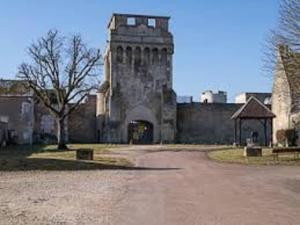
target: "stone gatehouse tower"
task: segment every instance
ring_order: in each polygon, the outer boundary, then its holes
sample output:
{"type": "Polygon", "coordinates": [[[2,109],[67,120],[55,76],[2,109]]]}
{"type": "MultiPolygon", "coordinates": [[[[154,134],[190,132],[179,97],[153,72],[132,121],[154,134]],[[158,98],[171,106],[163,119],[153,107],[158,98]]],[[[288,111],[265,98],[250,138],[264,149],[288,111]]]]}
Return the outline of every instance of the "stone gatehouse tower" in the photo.
{"type": "Polygon", "coordinates": [[[171,143],[175,141],[176,129],[176,95],[172,87],[172,56],[174,52],[173,37],[169,30],[169,17],[144,16],[138,15],[114,14],[111,19],[108,26],[109,32],[108,46],[105,55],[105,77],[104,81],[100,87],[97,96],[97,134],[99,142],[126,143],[171,143]]]}

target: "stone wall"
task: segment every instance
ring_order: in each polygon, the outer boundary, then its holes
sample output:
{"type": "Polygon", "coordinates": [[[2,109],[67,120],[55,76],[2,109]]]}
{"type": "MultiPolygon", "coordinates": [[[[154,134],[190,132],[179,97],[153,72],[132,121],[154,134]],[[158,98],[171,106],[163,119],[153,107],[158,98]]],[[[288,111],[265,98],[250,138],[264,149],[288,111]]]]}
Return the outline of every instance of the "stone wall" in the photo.
{"type": "Polygon", "coordinates": [[[8,122],[8,129],[12,137],[14,142],[18,144],[30,144],[34,141],[32,140],[34,121],[34,105],[32,97],[26,96],[0,96],[0,117],[5,118],[8,122]]]}
{"type": "Polygon", "coordinates": [[[7,144],[8,140],[8,124],[5,122],[0,121],[0,148],[5,146],[7,144]]]}
{"type": "Polygon", "coordinates": [[[69,142],[74,143],[94,143],[97,141],[96,118],[96,95],[90,95],[85,102],[80,105],[69,117],[68,122],[68,126],[69,142]]]}
{"type": "Polygon", "coordinates": [[[291,102],[291,97],[289,84],[285,72],[281,67],[281,64],[280,64],[275,74],[274,82],[273,86],[272,103],[272,110],[276,117],[274,120],[274,132],[273,137],[274,143],[277,143],[276,132],[281,129],[286,129],[290,128],[290,122],[289,116],[290,118],[291,102]]]}
{"type": "MultiPolygon", "coordinates": [[[[230,117],[243,105],[239,104],[215,104],[190,103],[186,104],[177,104],[177,142],[181,143],[204,144],[234,144],[234,122],[230,117]]],[[[242,130],[242,144],[245,144],[247,138],[251,137],[251,132],[256,130],[259,134],[259,143],[264,145],[264,133],[262,121],[253,120],[243,121],[242,130]]],[[[270,139],[271,133],[271,127],[268,123],[268,136],[270,139]]]]}
{"type": "Polygon", "coordinates": [[[273,139],[275,144],[277,142],[276,138],[276,134],[278,130],[282,129],[295,128],[300,134],[300,91],[299,87],[300,83],[300,54],[293,51],[286,46],[280,46],[278,53],[278,59],[274,78],[272,98],[272,110],[276,117],[274,120],[274,127],[273,139]]]}
{"type": "Polygon", "coordinates": [[[37,99],[35,99],[34,114],[35,118],[34,129],[33,139],[35,143],[55,144],[57,141],[57,126],[55,118],[50,112],[49,109],[44,106],[42,102],[37,99]]]}
{"type": "Polygon", "coordinates": [[[176,93],[172,90],[171,90],[165,89],[167,90],[163,90],[162,107],[163,108],[162,112],[161,133],[162,131],[161,139],[161,143],[173,143],[176,138],[177,122],[176,123],[177,117],[177,112],[176,93]]]}

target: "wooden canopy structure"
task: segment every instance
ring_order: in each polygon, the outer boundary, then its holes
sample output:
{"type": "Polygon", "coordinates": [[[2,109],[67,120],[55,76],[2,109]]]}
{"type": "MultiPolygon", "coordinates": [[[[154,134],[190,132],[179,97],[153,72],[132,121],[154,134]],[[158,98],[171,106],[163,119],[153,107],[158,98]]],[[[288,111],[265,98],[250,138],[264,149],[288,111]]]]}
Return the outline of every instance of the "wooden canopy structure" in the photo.
{"type": "MultiPolygon", "coordinates": [[[[256,98],[252,96],[249,99],[240,109],[235,112],[231,118],[235,121],[234,136],[235,143],[242,144],[242,122],[245,120],[257,120],[262,121],[262,123],[264,127],[264,139],[266,147],[268,145],[268,141],[267,128],[268,121],[270,121],[271,125],[271,137],[273,132],[272,130],[273,118],[275,118],[276,117],[274,113],[265,105],[256,98]],[[239,138],[238,136],[239,133],[239,138]]],[[[270,142],[272,140],[272,136],[271,138],[270,142]]]]}

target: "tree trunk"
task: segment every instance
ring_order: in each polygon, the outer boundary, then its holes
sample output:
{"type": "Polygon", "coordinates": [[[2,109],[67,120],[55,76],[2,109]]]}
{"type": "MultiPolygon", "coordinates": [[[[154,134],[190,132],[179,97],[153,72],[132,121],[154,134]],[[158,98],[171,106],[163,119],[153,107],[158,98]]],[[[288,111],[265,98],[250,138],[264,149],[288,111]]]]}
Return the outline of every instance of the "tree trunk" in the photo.
{"type": "Polygon", "coordinates": [[[67,149],[65,133],[65,120],[61,118],[58,118],[57,121],[57,137],[58,145],[58,149],[63,150],[67,149]]]}

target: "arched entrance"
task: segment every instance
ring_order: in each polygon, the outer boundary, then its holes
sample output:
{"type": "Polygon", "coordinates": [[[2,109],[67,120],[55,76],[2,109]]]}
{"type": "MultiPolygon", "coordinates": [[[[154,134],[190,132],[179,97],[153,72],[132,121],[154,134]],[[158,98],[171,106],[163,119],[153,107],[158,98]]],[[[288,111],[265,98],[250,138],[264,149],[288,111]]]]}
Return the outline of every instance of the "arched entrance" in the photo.
{"type": "Polygon", "coordinates": [[[136,121],[131,121],[128,125],[128,143],[135,144],[152,144],[153,142],[153,124],[147,121],[135,120],[136,121]]]}

